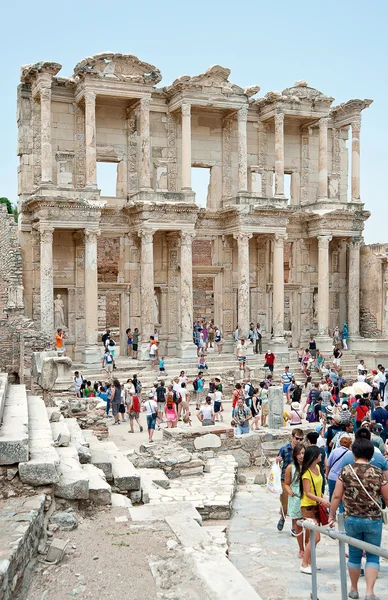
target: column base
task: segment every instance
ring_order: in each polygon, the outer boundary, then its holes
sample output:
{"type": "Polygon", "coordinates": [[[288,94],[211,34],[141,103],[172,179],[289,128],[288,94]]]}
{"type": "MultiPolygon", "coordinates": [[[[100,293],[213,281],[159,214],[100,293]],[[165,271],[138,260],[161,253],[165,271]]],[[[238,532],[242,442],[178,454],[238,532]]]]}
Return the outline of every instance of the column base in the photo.
{"type": "Polygon", "coordinates": [[[277,357],[280,355],[287,355],[288,358],[289,351],[287,343],[284,337],[278,336],[280,337],[275,337],[268,341],[268,349],[270,349],[275,355],[277,357]]]}
{"type": "Polygon", "coordinates": [[[85,347],[83,351],[83,363],[86,365],[92,365],[101,364],[101,360],[102,360],[100,348],[98,345],[90,345],[85,347]]]}
{"type": "Polygon", "coordinates": [[[329,353],[331,354],[333,350],[333,340],[327,335],[317,335],[315,338],[316,344],[318,349],[324,353],[324,354],[329,353]]]}
{"type": "Polygon", "coordinates": [[[177,356],[180,358],[192,358],[197,357],[197,346],[192,342],[179,342],[177,345],[177,356]]]}
{"type": "Polygon", "coordinates": [[[149,342],[143,342],[139,345],[138,356],[139,360],[150,360],[149,358],[149,354],[150,346],[149,342]]]}

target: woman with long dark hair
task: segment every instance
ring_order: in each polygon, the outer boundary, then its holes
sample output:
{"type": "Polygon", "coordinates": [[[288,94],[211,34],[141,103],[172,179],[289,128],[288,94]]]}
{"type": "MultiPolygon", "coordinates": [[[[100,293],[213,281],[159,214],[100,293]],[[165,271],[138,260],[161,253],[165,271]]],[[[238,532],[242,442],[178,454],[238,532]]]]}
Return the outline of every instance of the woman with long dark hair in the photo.
{"type": "Polygon", "coordinates": [[[300,505],[301,496],[300,495],[300,475],[305,449],[304,445],[297,443],[293,450],[292,457],[292,462],[287,467],[285,472],[284,487],[288,495],[288,501],[287,514],[292,518],[292,530],[297,538],[299,549],[299,558],[303,558],[304,552],[303,528],[297,523],[302,517],[300,505]]]}
{"type": "MultiPolygon", "coordinates": [[[[330,507],[329,501],[322,496],[322,489],[323,481],[319,466],[321,459],[321,453],[319,447],[314,445],[306,448],[303,460],[300,477],[301,511],[303,519],[313,519],[316,524],[320,525],[319,504],[321,504],[326,508],[330,507]]],[[[311,575],[311,549],[309,532],[306,530],[306,542],[304,554],[300,570],[303,573],[311,575]]],[[[320,540],[320,535],[316,532],[315,537],[316,545],[320,540]]]]}

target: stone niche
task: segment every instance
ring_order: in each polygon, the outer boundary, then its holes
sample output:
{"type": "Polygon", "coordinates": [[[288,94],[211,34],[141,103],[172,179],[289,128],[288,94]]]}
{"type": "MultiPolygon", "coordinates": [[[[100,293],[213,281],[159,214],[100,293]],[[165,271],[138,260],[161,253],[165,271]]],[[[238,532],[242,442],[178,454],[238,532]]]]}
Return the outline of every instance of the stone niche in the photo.
{"type": "Polygon", "coordinates": [[[60,187],[73,187],[73,180],[74,158],[74,153],[70,152],[56,152],[57,172],[57,185],[60,187]]]}
{"type": "Polygon", "coordinates": [[[55,329],[61,327],[68,330],[69,328],[69,311],[68,292],[68,288],[54,288],[54,323],[55,329]],[[57,309],[62,307],[63,312],[64,322],[60,324],[58,318],[57,309]],[[57,307],[55,306],[58,302],[57,307]],[[60,296],[60,298],[57,297],[60,296]]]}

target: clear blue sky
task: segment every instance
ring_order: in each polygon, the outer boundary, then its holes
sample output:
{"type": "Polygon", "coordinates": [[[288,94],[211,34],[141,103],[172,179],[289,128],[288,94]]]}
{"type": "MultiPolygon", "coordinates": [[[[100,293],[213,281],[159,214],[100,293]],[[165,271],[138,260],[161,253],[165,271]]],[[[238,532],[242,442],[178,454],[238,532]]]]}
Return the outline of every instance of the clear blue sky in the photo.
{"type": "Polygon", "coordinates": [[[387,38],[388,4],[387,0],[372,0],[367,3],[356,0],[329,0],[314,3],[306,0],[267,2],[244,0],[238,2],[199,0],[193,3],[174,0],[139,2],[124,1],[108,2],[83,0],[62,2],[22,0],[18,2],[7,2],[2,9],[2,93],[1,97],[0,196],[6,196],[13,202],[17,200],[16,113],[16,89],[21,65],[42,60],[54,60],[64,65],[60,75],[69,76],[75,64],[84,57],[108,50],[133,54],[157,66],[163,75],[162,85],[166,85],[179,75],[200,73],[213,64],[220,64],[231,69],[231,81],[242,86],[258,84],[263,94],[270,90],[281,90],[300,79],[305,79],[314,87],[335,98],[335,104],[351,98],[372,98],[375,102],[363,114],[361,138],[361,191],[366,207],[373,214],[366,225],[365,242],[388,242],[387,221],[388,122],[387,113],[388,82],[387,75],[387,38]]]}

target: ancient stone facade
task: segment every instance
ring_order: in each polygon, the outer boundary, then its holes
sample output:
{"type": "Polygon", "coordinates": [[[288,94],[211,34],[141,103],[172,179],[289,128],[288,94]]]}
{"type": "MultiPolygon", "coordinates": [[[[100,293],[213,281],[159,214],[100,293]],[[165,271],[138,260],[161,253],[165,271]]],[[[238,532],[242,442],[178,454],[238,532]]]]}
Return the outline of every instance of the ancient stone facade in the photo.
{"type": "Polygon", "coordinates": [[[256,97],[260,87],[241,88],[229,81],[230,70],[216,65],[197,77],[182,76],[166,87],[156,87],[162,76],[157,68],[131,55],[104,53],[79,61],[69,79],[58,75],[62,65],[48,61],[22,67],[18,98],[19,154],[19,228],[23,254],[23,279],[27,314],[38,321],[49,336],[55,329],[54,299],[61,295],[69,355],[78,361],[95,362],[98,357],[97,337],[111,296],[115,298],[123,347],[127,325],[140,328],[142,356],[147,356],[149,335],[158,327],[162,354],[193,356],[192,319],[206,311],[223,330],[225,350],[232,349],[232,332],[238,323],[241,337],[247,335],[250,321],[261,323],[264,334],[276,352],[301,343],[313,332],[323,347],[329,344],[328,329],[347,320],[351,342],[360,339],[360,250],[367,213],[360,197],[360,128],[362,112],[372,100],[351,100],[333,108],[333,99],[300,81],[285,90],[256,97]],[[97,163],[106,162],[117,164],[116,196],[101,197],[97,179],[97,163]],[[190,176],[193,167],[208,169],[210,176],[206,208],[198,207],[190,176]],[[101,240],[113,240],[114,257],[97,249],[110,247],[101,240]],[[108,272],[116,273],[114,282],[102,276],[108,272]],[[350,157],[345,142],[351,143],[350,157]],[[348,170],[352,186],[348,191],[348,170]]]}

